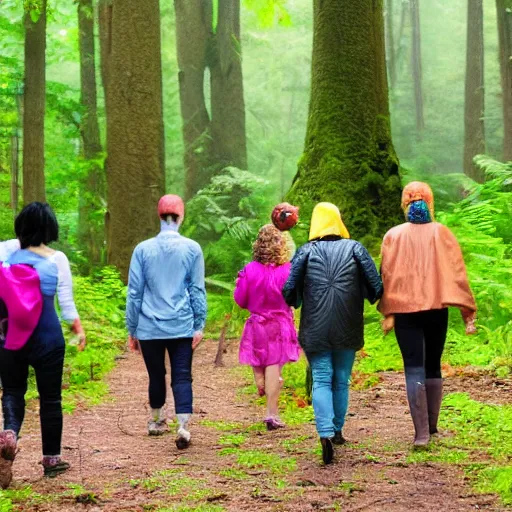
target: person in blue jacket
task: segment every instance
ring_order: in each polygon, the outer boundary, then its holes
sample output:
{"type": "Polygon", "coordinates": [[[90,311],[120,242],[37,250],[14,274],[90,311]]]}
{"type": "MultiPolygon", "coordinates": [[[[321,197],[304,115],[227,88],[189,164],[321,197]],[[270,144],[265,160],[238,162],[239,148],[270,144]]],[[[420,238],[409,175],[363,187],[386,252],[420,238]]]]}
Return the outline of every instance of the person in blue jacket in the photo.
{"type": "Polygon", "coordinates": [[[126,314],[130,348],[134,351],[141,351],[149,377],[149,396],[151,415],[148,425],[148,435],[161,435],[167,430],[167,423],[163,408],[166,401],[165,362],[166,352],[169,353],[171,368],[171,384],[178,423],[177,447],[182,450],[189,446],[191,438],[188,426],[193,410],[192,371],[192,354],[202,340],[207,308],[204,274],[204,260],[202,250],[198,243],[179,234],[179,228],[183,222],[185,209],[182,199],[174,194],[161,197],[157,209],[161,220],[161,231],[157,236],[141,243],[134,250],[130,264],[126,314]]]}

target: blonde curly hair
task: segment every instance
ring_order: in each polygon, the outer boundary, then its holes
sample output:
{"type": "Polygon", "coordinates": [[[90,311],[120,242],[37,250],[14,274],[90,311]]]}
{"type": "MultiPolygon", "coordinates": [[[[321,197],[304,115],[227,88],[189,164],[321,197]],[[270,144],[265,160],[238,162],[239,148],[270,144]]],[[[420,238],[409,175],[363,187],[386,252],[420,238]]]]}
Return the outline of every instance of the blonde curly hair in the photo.
{"type": "Polygon", "coordinates": [[[272,224],[267,224],[260,229],[257,240],[253,243],[253,256],[254,260],[264,264],[282,265],[288,261],[288,251],[285,239],[280,231],[272,224]]]}

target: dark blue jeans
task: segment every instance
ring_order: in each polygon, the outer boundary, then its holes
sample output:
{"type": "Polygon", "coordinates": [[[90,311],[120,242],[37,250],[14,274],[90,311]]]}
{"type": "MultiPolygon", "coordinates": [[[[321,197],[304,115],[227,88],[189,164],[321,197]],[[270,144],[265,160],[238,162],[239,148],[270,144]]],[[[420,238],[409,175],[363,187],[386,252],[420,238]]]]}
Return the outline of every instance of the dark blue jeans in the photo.
{"type": "Polygon", "coordinates": [[[34,368],[40,400],[40,415],[43,455],[49,456],[60,455],[63,424],[61,398],[62,379],[65,350],[64,346],[42,351],[42,345],[37,341],[31,340],[21,350],[15,351],[0,349],[0,375],[3,387],[2,405],[4,420],[4,429],[13,431],[18,435],[24,419],[25,411],[25,396],[30,365],[34,368]]]}
{"type": "Polygon", "coordinates": [[[141,340],[140,344],[142,353],[149,376],[149,399],[151,409],[157,409],[163,407],[166,401],[165,362],[166,350],[169,354],[171,369],[171,386],[174,398],[176,414],[193,413],[192,372],[192,338],[183,339],[151,340],[141,340]]]}

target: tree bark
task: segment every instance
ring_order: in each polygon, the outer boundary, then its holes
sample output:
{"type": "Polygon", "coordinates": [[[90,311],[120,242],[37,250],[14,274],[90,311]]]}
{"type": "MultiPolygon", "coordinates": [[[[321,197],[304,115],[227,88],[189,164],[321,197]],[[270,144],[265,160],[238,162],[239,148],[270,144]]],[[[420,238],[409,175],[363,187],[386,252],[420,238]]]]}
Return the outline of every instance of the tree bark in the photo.
{"type": "Polygon", "coordinates": [[[186,170],[186,199],[190,198],[208,183],[212,170],[212,138],[210,128],[210,118],[207,110],[204,89],[209,49],[213,35],[212,12],[212,5],[210,0],[175,0],[177,49],[183,137],[185,147],[184,162],[186,170]]]}
{"type": "Polygon", "coordinates": [[[18,211],[19,191],[19,139],[17,133],[11,137],[11,208],[15,217],[18,211]]]}
{"type": "Polygon", "coordinates": [[[99,0],[98,5],[98,20],[99,30],[100,52],[100,68],[105,101],[105,107],[108,111],[108,80],[109,76],[108,72],[109,66],[109,57],[111,52],[112,38],[112,0],[99,0]]]}
{"type": "Polygon", "coordinates": [[[504,130],[503,157],[505,161],[512,161],[512,2],[509,0],[496,0],[500,55],[500,63],[502,86],[504,130]]]}
{"type": "Polygon", "coordinates": [[[212,61],[210,65],[211,73],[211,101],[213,148],[216,164],[221,167],[234,166],[243,169],[247,169],[247,158],[245,120],[245,110],[241,53],[240,28],[240,0],[218,0],[218,20],[212,61]]]}
{"type": "Polygon", "coordinates": [[[93,0],[78,0],[78,15],[80,59],[81,97],[83,113],[80,126],[83,144],[83,155],[86,161],[84,176],[81,177],[81,188],[79,208],[79,240],[89,263],[93,266],[102,262],[102,250],[104,245],[105,231],[103,219],[101,214],[105,200],[105,178],[104,171],[99,161],[102,150],[97,112],[97,94],[95,56],[93,0]]]}
{"type": "Polygon", "coordinates": [[[25,78],[23,128],[23,203],[27,204],[34,201],[46,201],[44,167],[44,127],[46,92],[45,73],[46,27],[46,0],[38,0],[38,8],[37,21],[33,21],[30,11],[25,13],[24,23],[25,27],[25,48],[24,52],[25,78]]]}
{"type": "Polygon", "coordinates": [[[477,181],[481,182],[485,179],[483,173],[473,162],[474,157],[485,152],[484,113],[485,109],[484,96],[484,61],[483,0],[468,0],[466,81],[465,86],[465,133],[464,156],[464,171],[466,175],[477,181]]]}
{"type": "Polygon", "coordinates": [[[353,237],[375,243],[388,228],[403,219],[400,207],[401,190],[398,160],[391,139],[384,44],[384,25],[382,0],[365,0],[356,3],[350,0],[314,0],[314,28],[311,95],[308,126],[304,153],[287,199],[300,205],[303,218],[307,218],[316,202],[330,201],[339,207],[353,237]]]}
{"type": "Polygon", "coordinates": [[[159,228],[159,220],[156,210],[157,203],[165,189],[164,158],[164,142],[160,24],[159,0],[115,0],[112,9],[112,29],[108,71],[107,145],[108,159],[107,191],[109,215],[108,262],[118,267],[124,280],[127,280],[130,257],[135,246],[143,240],[155,235],[159,228]]]}
{"type": "Polygon", "coordinates": [[[388,71],[389,81],[392,89],[396,83],[396,65],[395,42],[394,37],[393,14],[393,10],[394,4],[393,0],[386,0],[386,14],[385,18],[386,22],[386,48],[388,71]]]}
{"type": "Polygon", "coordinates": [[[417,135],[420,139],[425,126],[424,119],[424,105],[423,98],[422,75],[421,35],[420,20],[420,15],[419,0],[410,0],[412,35],[412,64],[414,85],[416,114],[416,123],[417,135]]]}
{"type": "MultiPolygon", "coordinates": [[[[110,58],[112,46],[112,0],[99,0],[98,5],[98,20],[99,32],[100,54],[100,64],[101,78],[104,96],[104,107],[107,120],[109,116],[109,86],[108,88],[110,58]]],[[[104,220],[104,228],[107,250],[110,245],[110,216],[108,208],[104,220]]],[[[104,162],[104,175],[106,180],[108,174],[108,154],[104,162]]]]}

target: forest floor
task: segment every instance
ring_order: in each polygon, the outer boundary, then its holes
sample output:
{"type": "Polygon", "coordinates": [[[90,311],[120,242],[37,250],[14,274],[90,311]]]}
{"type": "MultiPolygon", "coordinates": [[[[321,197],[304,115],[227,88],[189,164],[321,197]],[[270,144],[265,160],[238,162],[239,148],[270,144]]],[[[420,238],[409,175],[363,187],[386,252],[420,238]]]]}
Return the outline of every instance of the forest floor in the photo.
{"type": "MultiPolygon", "coordinates": [[[[344,434],[351,443],[338,449],[336,463],[327,467],[321,466],[319,445],[313,423],[294,425],[276,432],[267,432],[260,428],[264,410],[247,392],[248,378],[238,368],[236,343],[229,345],[222,369],[213,366],[217,343],[206,342],[198,349],[194,362],[195,417],[192,427],[193,443],[187,452],[175,449],[173,432],[158,438],[146,436],[147,415],[147,377],[142,359],[136,353],[123,357],[109,377],[110,394],[102,405],[90,408],[79,408],[65,419],[63,456],[73,465],[69,472],[53,480],[41,479],[39,428],[35,401],[30,404],[14,469],[13,490],[9,494],[16,510],[45,511],[178,511],[183,512],[258,511],[300,511],[323,510],[407,512],[444,510],[453,512],[475,510],[504,511],[496,496],[475,493],[466,474],[459,466],[412,460],[409,444],[412,436],[412,425],[408,411],[402,374],[386,373],[378,386],[365,391],[352,391],[350,413],[344,434]]],[[[471,397],[499,404],[511,391],[499,391],[489,378],[477,382],[469,377],[447,379],[447,391],[478,392],[471,397]]]]}

